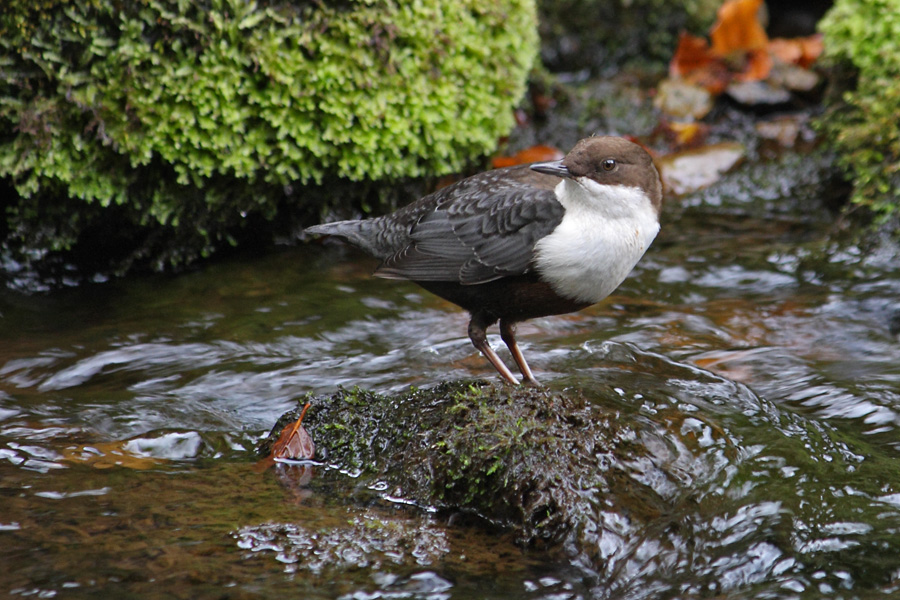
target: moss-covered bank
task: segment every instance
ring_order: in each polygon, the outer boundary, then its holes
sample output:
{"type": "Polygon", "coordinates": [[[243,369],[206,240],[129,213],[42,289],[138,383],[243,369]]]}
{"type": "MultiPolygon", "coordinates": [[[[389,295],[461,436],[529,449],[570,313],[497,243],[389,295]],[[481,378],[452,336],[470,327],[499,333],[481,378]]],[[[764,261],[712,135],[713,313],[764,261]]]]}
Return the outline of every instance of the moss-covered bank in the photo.
{"type": "Polygon", "coordinates": [[[393,180],[448,173],[491,151],[513,125],[512,108],[519,102],[538,47],[533,0],[491,2],[432,0],[414,3],[379,0],[283,3],[236,0],[129,0],[121,3],[15,0],[0,14],[0,176],[8,188],[6,236],[46,251],[67,248],[96,226],[129,230],[120,241],[134,244],[127,258],[153,258],[157,263],[185,261],[231,239],[247,223],[274,218],[282,204],[308,201],[290,186],[318,184],[337,178],[353,181],[393,180]]]}
{"type": "Polygon", "coordinates": [[[880,218],[897,217],[900,204],[900,75],[900,3],[896,0],[838,0],[819,25],[825,37],[824,48],[833,72],[833,90],[827,114],[819,122],[838,154],[838,162],[845,170],[853,184],[852,201],[873,210],[880,218]]]}

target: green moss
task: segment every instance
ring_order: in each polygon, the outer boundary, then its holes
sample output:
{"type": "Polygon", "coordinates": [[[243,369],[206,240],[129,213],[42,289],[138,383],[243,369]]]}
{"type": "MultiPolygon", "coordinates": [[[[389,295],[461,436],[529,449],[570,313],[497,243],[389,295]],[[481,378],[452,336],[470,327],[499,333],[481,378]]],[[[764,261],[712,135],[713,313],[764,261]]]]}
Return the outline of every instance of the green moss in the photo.
{"type": "MultiPolygon", "coordinates": [[[[318,184],[335,177],[355,181],[394,180],[459,171],[470,159],[490,152],[513,125],[512,108],[519,102],[537,49],[534,1],[479,2],[360,0],[337,3],[259,3],[242,0],[134,0],[122,3],[48,1],[41,3],[15,2],[0,18],[0,177],[6,178],[21,199],[12,209],[18,224],[41,218],[48,198],[87,220],[100,219],[97,207],[124,206],[127,219],[139,225],[183,231],[198,255],[207,252],[250,214],[272,220],[288,186],[318,184]]],[[[80,228],[72,221],[50,227],[61,231],[54,244],[65,247],[74,241],[61,230],[80,228]]]]}
{"type": "Polygon", "coordinates": [[[900,196],[900,58],[900,3],[896,0],[838,0],[819,25],[825,37],[826,58],[836,73],[835,80],[838,86],[855,83],[851,89],[843,89],[830,100],[828,113],[820,120],[820,126],[837,152],[839,164],[846,170],[853,183],[852,202],[872,209],[882,220],[896,213],[900,196]]]}

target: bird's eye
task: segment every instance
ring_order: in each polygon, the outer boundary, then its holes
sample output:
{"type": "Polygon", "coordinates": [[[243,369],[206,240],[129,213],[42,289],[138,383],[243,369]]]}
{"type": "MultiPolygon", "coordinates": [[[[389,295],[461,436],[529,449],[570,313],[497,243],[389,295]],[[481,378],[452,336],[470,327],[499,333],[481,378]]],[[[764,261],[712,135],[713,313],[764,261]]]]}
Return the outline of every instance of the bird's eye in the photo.
{"type": "Polygon", "coordinates": [[[606,158],[601,164],[603,170],[608,171],[612,171],[617,165],[616,160],[611,158],[606,158]]]}

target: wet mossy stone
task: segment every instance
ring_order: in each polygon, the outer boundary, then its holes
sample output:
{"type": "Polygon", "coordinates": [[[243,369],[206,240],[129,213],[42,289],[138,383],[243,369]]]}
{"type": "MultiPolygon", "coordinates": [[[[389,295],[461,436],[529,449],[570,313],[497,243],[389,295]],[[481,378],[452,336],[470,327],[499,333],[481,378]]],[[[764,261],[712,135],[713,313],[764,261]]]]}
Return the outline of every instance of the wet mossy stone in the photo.
{"type": "MultiPolygon", "coordinates": [[[[311,403],[303,424],[317,444],[317,458],[332,466],[360,475],[358,483],[370,486],[377,482],[392,496],[405,498],[418,504],[469,515],[512,533],[519,542],[550,547],[570,546],[590,564],[602,561],[598,536],[616,529],[616,524],[604,523],[605,514],[627,515],[635,524],[666,520],[676,505],[691,496],[687,486],[697,481],[680,473],[682,469],[693,469],[697,479],[720,477],[724,453],[735,457],[733,441],[713,426],[708,427],[713,452],[697,447],[696,432],[682,427],[686,417],[677,411],[654,421],[634,411],[621,412],[620,394],[614,387],[599,391],[600,395],[619,402],[618,406],[576,392],[494,385],[481,381],[461,381],[389,397],[359,389],[342,389],[330,396],[302,399],[311,403]]],[[[298,417],[294,410],[281,418],[259,452],[266,455],[283,427],[298,417]]],[[[690,416],[693,429],[703,422],[690,416]]]]}
{"type": "Polygon", "coordinates": [[[354,210],[373,196],[359,197],[369,184],[457,172],[476,158],[489,154],[514,125],[513,109],[524,95],[526,79],[538,52],[534,0],[425,0],[415,3],[380,0],[274,2],[237,0],[150,0],[117,2],[50,0],[11,0],[0,15],[0,185],[15,193],[4,201],[10,223],[4,229],[41,252],[72,247],[91,229],[100,229],[108,212],[123,240],[134,238],[132,257],[156,266],[187,261],[239,240],[234,231],[273,221],[281,210],[309,203],[307,218],[317,216],[326,194],[304,194],[304,186],[329,184],[328,203],[348,202],[354,210]],[[356,198],[330,186],[337,180],[359,182],[356,198]],[[143,228],[139,237],[128,228],[143,228]],[[160,251],[171,240],[168,254],[160,251]]]}

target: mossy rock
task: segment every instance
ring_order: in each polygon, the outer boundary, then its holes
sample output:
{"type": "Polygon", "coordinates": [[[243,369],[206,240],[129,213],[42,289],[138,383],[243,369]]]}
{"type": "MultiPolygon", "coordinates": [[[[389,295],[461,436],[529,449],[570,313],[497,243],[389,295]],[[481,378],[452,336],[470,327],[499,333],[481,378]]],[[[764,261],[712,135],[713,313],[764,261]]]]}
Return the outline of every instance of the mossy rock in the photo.
{"type": "Polygon", "coordinates": [[[900,204],[900,72],[900,4],[895,0],[838,0],[818,25],[824,36],[825,62],[832,70],[833,87],[826,114],[818,121],[853,185],[851,202],[871,209],[881,221],[897,217],[900,204]]]}
{"type": "Polygon", "coordinates": [[[118,2],[14,1],[0,16],[0,175],[19,198],[9,204],[9,234],[37,245],[43,251],[68,248],[110,211],[118,226],[140,228],[154,239],[143,240],[132,256],[155,259],[157,263],[186,261],[236,239],[235,230],[274,218],[286,204],[325,202],[323,193],[306,198],[303,188],[339,180],[367,183],[447,174],[490,152],[514,124],[513,114],[538,49],[534,0],[397,2],[392,0],[351,0],[339,3],[154,0],[118,2]],[[160,258],[160,236],[184,249],[160,258]]]}
{"type": "MultiPolygon", "coordinates": [[[[317,445],[317,458],[346,471],[360,474],[360,485],[379,484],[388,494],[444,511],[462,513],[511,533],[520,543],[558,549],[569,543],[577,554],[598,565],[603,561],[596,537],[615,525],[603,522],[607,511],[628,515],[637,530],[669,514],[690,496],[682,469],[693,469],[715,479],[721,474],[722,455],[735,460],[740,453],[729,438],[714,426],[708,429],[709,443],[715,444],[718,465],[709,469],[710,455],[699,446],[696,437],[697,418],[691,417],[690,429],[684,425],[684,416],[663,416],[663,428],[638,414],[621,411],[615,404],[622,391],[612,387],[593,392],[607,401],[571,390],[562,391],[493,385],[483,381],[460,381],[389,397],[360,389],[342,390],[328,397],[304,398],[311,403],[303,424],[317,445]]],[[[294,410],[281,418],[259,450],[266,456],[283,428],[299,415],[294,410]]],[[[727,385],[722,391],[739,395],[745,393],[727,385]]]]}

